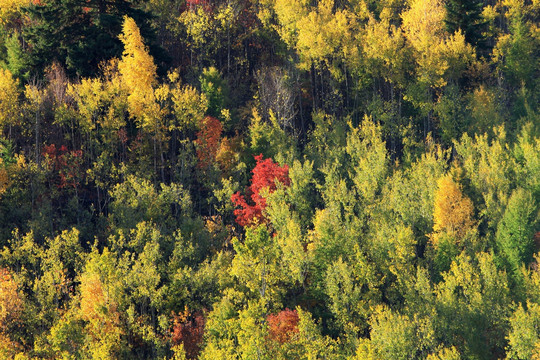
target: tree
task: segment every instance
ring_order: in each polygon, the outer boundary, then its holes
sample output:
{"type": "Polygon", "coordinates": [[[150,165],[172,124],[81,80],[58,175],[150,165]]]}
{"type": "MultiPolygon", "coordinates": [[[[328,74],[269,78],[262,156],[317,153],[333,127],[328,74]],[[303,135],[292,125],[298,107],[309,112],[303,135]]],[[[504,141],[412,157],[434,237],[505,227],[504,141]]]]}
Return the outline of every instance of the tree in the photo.
{"type": "Polygon", "coordinates": [[[200,352],[203,339],[205,320],[203,314],[200,312],[191,312],[186,308],[184,312],[173,316],[173,323],[171,341],[175,346],[182,344],[187,359],[197,359],[200,352]]]}
{"type": "Polygon", "coordinates": [[[23,298],[18,288],[18,285],[13,278],[10,272],[6,269],[2,268],[0,271],[0,355],[5,356],[6,358],[14,356],[18,351],[22,345],[17,341],[13,341],[11,338],[15,337],[18,327],[22,326],[22,317],[24,306],[23,298]]]}
{"type": "Polygon", "coordinates": [[[11,128],[18,123],[21,113],[20,114],[19,98],[20,94],[18,80],[13,78],[11,72],[0,68],[0,131],[3,131],[7,126],[9,129],[9,134],[11,134],[11,128]]]}
{"type": "Polygon", "coordinates": [[[219,120],[211,116],[207,116],[200,122],[200,129],[197,135],[195,142],[197,146],[197,156],[199,160],[198,166],[203,169],[207,168],[215,162],[223,128],[219,120]]]}
{"type": "Polygon", "coordinates": [[[445,17],[445,9],[441,0],[413,0],[410,9],[402,13],[403,24],[402,27],[406,37],[414,49],[415,55],[415,60],[418,66],[417,75],[419,83],[429,86],[440,87],[445,85],[444,73],[448,68],[448,64],[441,58],[441,48],[444,40],[445,32],[443,21],[445,17]]]}
{"type": "Polygon", "coordinates": [[[276,314],[270,314],[267,316],[267,320],[269,328],[269,334],[270,338],[277,342],[282,344],[289,341],[293,336],[299,332],[298,328],[299,318],[297,310],[291,310],[285,307],[285,309],[276,314]]]}
{"type": "Polygon", "coordinates": [[[493,354],[502,354],[506,345],[505,337],[507,333],[508,319],[511,311],[508,278],[506,272],[497,269],[493,254],[478,252],[474,258],[462,253],[453,261],[448,271],[443,274],[443,280],[435,286],[437,321],[437,326],[440,330],[439,334],[445,344],[456,347],[462,353],[464,358],[476,357],[480,359],[490,359],[493,354]]]}
{"type": "Polygon", "coordinates": [[[269,158],[263,161],[263,155],[261,154],[254,157],[257,163],[255,167],[252,171],[253,175],[251,180],[251,184],[247,192],[253,205],[247,203],[244,196],[238,192],[233,195],[231,199],[236,206],[241,208],[235,210],[236,220],[241,226],[247,226],[266,221],[263,211],[266,207],[266,201],[264,192],[271,193],[276,190],[278,182],[284,186],[290,186],[290,181],[288,174],[288,164],[282,167],[275,163],[269,158]]]}
{"type": "Polygon", "coordinates": [[[450,175],[442,176],[438,181],[438,188],[435,195],[435,204],[433,216],[434,220],[434,227],[433,225],[434,234],[432,239],[435,246],[437,245],[442,233],[450,235],[455,237],[457,241],[461,240],[473,227],[474,223],[472,218],[473,212],[473,205],[471,200],[462,193],[460,185],[455,182],[450,175]]]}
{"type": "Polygon", "coordinates": [[[89,76],[94,74],[101,63],[114,57],[119,57],[122,51],[122,44],[117,38],[122,29],[122,17],[127,15],[140,21],[148,16],[140,10],[134,8],[128,0],[120,0],[112,3],[102,0],[91,0],[82,2],[75,0],[52,0],[41,2],[37,1],[26,9],[32,19],[31,24],[23,29],[23,39],[31,45],[30,61],[34,71],[41,72],[54,61],[59,62],[61,66],[67,69],[69,75],[89,76]],[[70,36],[66,37],[67,32],[70,36]]]}
{"type": "Polygon", "coordinates": [[[527,302],[526,307],[519,305],[509,319],[510,325],[510,330],[508,336],[508,348],[507,357],[513,359],[538,359],[540,356],[540,306],[536,303],[527,302]]]}
{"type": "Polygon", "coordinates": [[[374,311],[370,321],[371,327],[371,344],[377,357],[384,360],[397,359],[407,359],[414,358],[418,352],[425,351],[433,347],[433,326],[428,319],[412,319],[407,316],[395,312],[385,306],[377,306],[374,311]]]}
{"type": "Polygon", "coordinates": [[[153,130],[152,122],[149,122],[155,99],[153,87],[157,84],[156,66],[153,59],[144,43],[138,27],[134,19],[125,16],[120,39],[124,45],[124,49],[121,60],[118,65],[123,84],[129,93],[128,100],[128,108],[131,116],[139,120],[143,128],[149,127],[153,130]]]}
{"type": "Polygon", "coordinates": [[[538,218],[538,206],[534,198],[531,193],[521,188],[517,188],[511,195],[506,209],[497,229],[496,239],[497,247],[507,266],[509,271],[518,274],[522,264],[527,265],[533,260],[533,256],[535,249],[534,234],[537,228],[538,218]]]}
{"type": "Polygon", "coordinates": [[[483,0],[450,0],[445,3],[446,11],[446,17],[444,21],[448,32],[452,34],[460,30],[462,31],[467,42],[473,45],[482,47],[484,38],[483,34],[486,29],[486,23],[482,17],[482,12],[484,4],[483,0]]]}
{"type": "Polygon", "coordinates": [[[240,283],[247,287],[245,294],[249,297],[254,297],[262,302],[266,306],[275,304],[279,301],[284,289],[279,285],[283,283],[287,280],[288,276],[279,260],[280,256],[279,248],[264,225],[257,226],[246,229],[245,241],[241,242],[236,238],[233,239],[233,245],[237,254],[233,259],[230,273],[238,279],[240,283]]]}

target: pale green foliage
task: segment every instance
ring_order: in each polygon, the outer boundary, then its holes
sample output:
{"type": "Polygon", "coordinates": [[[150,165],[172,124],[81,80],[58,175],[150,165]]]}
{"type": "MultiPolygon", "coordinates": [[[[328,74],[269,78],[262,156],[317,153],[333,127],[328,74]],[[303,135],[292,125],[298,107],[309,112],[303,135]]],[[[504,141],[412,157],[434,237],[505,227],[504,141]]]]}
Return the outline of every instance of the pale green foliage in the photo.
{"type": "Polygon", "coordinates": [[[348,126],[343,119],[339,119],[334,116],[319,112],[312,114],[312,119],[314,123],[313,129],[309,135],[309,139],[307,155],[313,160],[315,168],[319,169],[325,164],[331,164],[335,161],[344,161],[343,156],[345,152],[344,147],[346,143],[348,126]]]}
{"type": "Polygon", "coordinates": [[[518,187],[511,195],[504,214],[498,225],[496,237],[498,249],[508,265],[508,269],[513,272],[517,273],[519,268],[523,265],[527,265],[532,261],[535,247],[534,240],[534,233],[538,223],[539,219],[538,205],[531,193],[518,187]]]}
{"type": "Polygon", "coordinates": [[[343,261],[340,258],[329,267],[326,274],[325,287],[325,292],[328,296],[330,300],[330,309],[335,317],[340,328],[349,333],[353,333],[359,330],[359,324],[366,319],[366,302],[362,297],[362,291],[363,285],[369,286],[369,284],[363,284],[363,279],[358,279],[355,275],[351,266],[343,261]]]}
{"type": "Polygon", "coordinates": [[[389,181],[385,182],[384,186],[382,206],[388,211],[396,213],[404,224],[412,227],[414,231],[421,235],[425,235],[431,231],[433,224],[433,215],[435,198],[435,194],[437,187],[437,181],[445,172],[448,153],[439,146],[433,144],[421,156],[408,167],[403,170],[397,170],[389,181]]]}
{"type": "Polygon", "coordinates": [[[370,323],[372,328],[371,335],[371,345],[377,357],[383,360],[400,359],[408,359],[415,358],[418,351],[425,351],[433,346],[434,336],[434,330],[429,318],[423,319],[412,318],[395,312],[384,306],[377,306],[374,310],[370,323]]]}
{"type": "Polygon", "coordinates": [[[351,170],[349,170],[349,175],[363,204],[372,204],[379,191],[388,170],[388,158],[385,144],[382,139],[381,128],[366,116],[359,128],[352,128],[347,137],[347,145],[346,150],[351,160],[351,170]]]}
{"type": "Polygon", "coordinates": [[[296,220],[290,219],[284,228],[277,234],[275,238],[282,254],[282,260],[291,279],[300,283],[303,284],[309,272],[310,266],[313,260],[312,256],[313,256],[312,252],[306,250],[307,242],[306,238],[302,233],[301,227],[296,220]]]}
{"type": "Polygon", "coordinates": [[[196,128],[203,119],[208,107],[208,99],[204,94],[200,94],[196,89],[189,85],[183,85],[183,87],[177,79],[172,84],[170,91],[173,104],[173,113],[176,120],[169,125],[169,130],[183,130],[196,128]]]}
{"type": "Polygon", "coordinates": [[[177,217],[182,213],[189,214],[191,209],[191,200],[189,194],[178,184],[173,184],[169,185],[161,184],[161,188],[159,192],[154,188],[150,181],[141,179],[129,174],[123,183],[117,184],[111,192],[111,197],[114,199],[111,204],[111,216],[114,224],[119,228],[130,229],[134,228],[140,221],[151,221],[170,231],[177,222],[177,217]],[[175,211],[171,213],[170,208],[171,204],[175,211]]]}
{"type": "Polygon", "coordinates": [[[522,127],[520,134],[518,135],[517,142],[514,146],[513,153],[516,162],[513,169],[516,173],[516,180],[520,187],[531,190],[534,196],[538,196],[540,193],[540,139],[538,136],[534,136],[534,128],[532,123],[528,123],[522,127]]]}
{"type": "Polygon", "coordinates": [[[233,245],[237,254],[233,260],[231,270],[231,274],[237,278],[249,291],[252,297],[259,298],[266,304],[274,304],[279,302],[283,289],[276,285],[286,280],[286,275],[283,270],[278,247],[271,237],[264,225],[247,229],[245,238],[242,242],[237,239],[233,239],[233,245]]]}
{"type": "Polygon", "coordinates": [[[264,121],[256,109],[253,109],[251,121],[249,128],[248,146],[251,154],[256,155],[263,154],[265,158],[272,158],[278,160],[283,159],[285,163],[291,163],[294,158],[295,150],[291,137],[281,128],[275,116],[271,116],[268,122],[264,121]]]}
{"type": "Polygon", "coordinates": [[[510,157],[510,153],[506,139],[506,133],[502,127],[494,130],[496,135],[490,142],[487,134],[476,136],[474,140],[465,133],[461,140],[455,143],[456,149],[461,158],[466,175],[470,179],[472,187],[483,197],[483,202],[478,209],[481,216],[487,219],[491,227],[495,227],[501,217],[511,191],[511,175],[513,163],[510,157]]]}
{"type": "Polygon", "coordinates": [[[540,355],[539,351],[540,337],[540,307],[537,303],[528,303],[525,309],[521,304],[517,308],[510,318],[510,323],[511,329],[508,335],[508,348],[507,359],[536,359],[540,355]]]}
{"type": "Polygon", "coordinates": [[[505,342],[501,336],[479,335],[479,329],[492,328],[501,330],[496,334],[503,334],[507,324],[505,320],[509,314],[510,308],[508,281],[506,273],[497,270],[493,259],[493,255],[485,253],[478,253],[475,260],[464,254],[460,255],[451,265],[450,270],[442,276],[444,280],[435,288],[437,307],[442,322],[440,326],[444,326],[443,336],[452,344],[461,348],[466,343],[467,356],[480,356],[486,359],[491,346],[502,346],[505,342]]]}

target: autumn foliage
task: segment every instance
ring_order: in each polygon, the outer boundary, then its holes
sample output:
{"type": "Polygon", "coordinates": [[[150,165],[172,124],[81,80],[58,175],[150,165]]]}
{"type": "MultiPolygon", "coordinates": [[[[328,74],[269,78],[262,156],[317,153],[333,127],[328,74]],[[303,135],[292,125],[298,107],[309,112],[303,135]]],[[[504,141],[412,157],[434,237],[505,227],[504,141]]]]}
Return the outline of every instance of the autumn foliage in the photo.
{"type": "Polygon", "coordinates": [[[438,180],[438,188],[435,195],[434,220],[434,233],[433,241],[436,246],[440,234],[445,233],[456,237],[460,240],[473,226],[472,216],[473,212],[473,205],[471,200],[463,194],[459,185],[449,176],[444,176],[438,180]]]}
{"type": "Polygon", "coordinates": [[[247,189],[247,193],[251,199],[253,205],[248,204],[244,196],[238,192],[234,194],[231,199],[234,204],[239,208],[234,211],[237,223],[242,226],[248,226],[257,223],[265,222],[263,211],[266,207],[266,199],[262,196],[261,191],[265,188],[270,193],[276,190],[276,181],[286,186],[290,186],[290,179],[288,175],[289,168],[287,164],[282,167],[275,163],[270,159],[263,160],[262,154],[254,157],[257,162],[255,167],[252,171],[253,175],[251,181],[251,186],[247,189]]]}
{"type": "Polygon", "coordinates": [[[22,312],[23,305],[23,301],[18,291],[18,287],[11,275],[6,269],[0,269],[0,334],[5,332],[18,321],[22,312]]]}
{"type": "Polygon", "coordinates": [[[205,320],[202,313],[198,312],[191,313],[186,309],[185,311],[177,315],[173,314],[173,324],[171,340],[174,345],[178,345],[183,344],[187,359],[196,359],[201,349],[204,332],[205,320]]]}
{"type": "Polygon", "coordinates": [[[197,134],[197,138],[195,142],[197,147],[198,166],[203,169],[208,167],[211,163],[215,161],[217,152],[218,152],[220,139],[223,129],[220,121],[214,117],[208,116],[201,122],[200,130],[197,134]]]}
{"type": "Polygon", "coordinates": [[[297,311],[286,308],[280,312],[276,314],[271,314],[267,316],[267,320],[269,327],[269,335],[271,339],[278,342],[282,344],[289,341],[291,337],[299,331],[298,329],[299,317],[297,311]]]}
{"type": "Polygon", "coordinates": [[[82,178],[82,173],[81,168],[83,160],[82,157],[82,150],[74,150],[70,151],[63,145],[58,148],[53,144],[44,146],[43,153],[46,163],[53,172],[59,176],[55,180],[57,188],[77,188],[79,185],[82,178]]]}

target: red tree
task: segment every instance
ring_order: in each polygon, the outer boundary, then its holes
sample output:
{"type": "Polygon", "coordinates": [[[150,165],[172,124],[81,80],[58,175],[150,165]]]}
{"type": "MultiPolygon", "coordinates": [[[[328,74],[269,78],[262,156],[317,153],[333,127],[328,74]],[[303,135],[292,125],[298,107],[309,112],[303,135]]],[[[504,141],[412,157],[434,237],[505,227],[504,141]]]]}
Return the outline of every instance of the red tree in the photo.
{"type": "Polygon", "coordinates": [[[199,161],[198,166],[201,168],[207,168],[211,163],[215,161],[216,155],[219,147],[219,143],[223,128],[221,122],[217,119],[208,115],[202,122],[200,131],[197,134],[197,139],[194,141],[197,145],[197,156],[199,161]]]}
{"type": "Polygon", "coordinates": [[[83,160],[82,157],[82,150],[76,150],[70,151],[63,145],[57,149],[54,143],[50,145],[44,145],[43,153],[46,162],[50,169],[54,171],[58,176],[55,182],[58,188],[72,187],[77,188],[83,176],[82,170],[81,169],[83,160]]]}
{"type": "Polygon", "coordinates": [[[299,331],[298,329],[299,317],[297,311],[286,308],[286,309],[276,314],[271,314],[267,316],[267,320],[269,327],[269,337],[274,340],[282,344],[289,341],[291,337],[299,331]]]}
{"type": "Polygon", "coordinates": [[[200,351],[204,333],[205,320],[203,314],[200,312],[190,313],[187,308],[184,312],[177,315],[173,314],[173,324],[171,342],[175,345],[183,344],[187,359],[196,359],[200,351]]]}
{"type": "Polygon", "coordinates": [[[242,226],[246,226],[266,221],[262,213],[266,206],[266,200],[261,194],[261,190],[266,189],[271,193],[276,190],[276,182],[279,182],[286,186],[290,186],[290,180],[288,174],[288,164],[281,167],[270,159],[263,160],[262,154],[254,157],[257,162],[255,167],[252,171],[253,175],[251,181],[251,185],[247,191],[253,203],[253,205],[247,203],[243,195],[238,192],[234,194],[231,199],[234,204],[241,208],[234,211],[237,223],[242,226]]]}

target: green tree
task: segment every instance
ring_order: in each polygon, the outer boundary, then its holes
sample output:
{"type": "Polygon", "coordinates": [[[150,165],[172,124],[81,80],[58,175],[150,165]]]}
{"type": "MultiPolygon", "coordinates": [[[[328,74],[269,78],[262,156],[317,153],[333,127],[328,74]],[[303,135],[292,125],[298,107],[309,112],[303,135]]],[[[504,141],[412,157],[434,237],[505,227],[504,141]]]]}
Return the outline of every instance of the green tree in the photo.
{"type": "Polygon", "coordinates": [[[534,198],[531,193],[520,188],[514,190],[509,199],[507,207],[501,220],[498,224],[496,238],[497,247],[509,271],[517,275],[522,265],[527,265],[533,260],[533,256],[535,249],[534,238],[534,234],[538,226],[538,206],[534,198]]]}
{"type": "Polygon", "coordinates": [[[461,30],[463,33],[467,42],[476,46],[482,46],[484,36],[483,35],[486,29],[486,24],[482,17],[482,12],[484,3],[482,1],[474,0],[470,1],[456,0],[450,0],[445,3],[446,11],[446,15],[445,22],[447,30],[451,33],[461,30]]]}
{"type": "Polygon", "coordinates": [[[30,26],[24,28],[23,37],[26,42],[32,45],[32,49],[30,53],[30,62],[35,71],[42,71],[54,61],[58,62],[67,70],[69,75],[89,76],[95,73],[100,63],[113,57],[119,57],[122,51],[121,43],[117,37],[122,28],[123,15],[128,15],[139,20],[146,16],[139,10],[135,10],[128,1],[118,1],[111,5],[101,0],[94,0],[82,3],[74,0],[53,0],[26,7],[32,21],[30,26]],[[67,33],[71,34],[68,38],[63,35],[67,33]]]}

